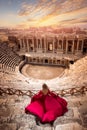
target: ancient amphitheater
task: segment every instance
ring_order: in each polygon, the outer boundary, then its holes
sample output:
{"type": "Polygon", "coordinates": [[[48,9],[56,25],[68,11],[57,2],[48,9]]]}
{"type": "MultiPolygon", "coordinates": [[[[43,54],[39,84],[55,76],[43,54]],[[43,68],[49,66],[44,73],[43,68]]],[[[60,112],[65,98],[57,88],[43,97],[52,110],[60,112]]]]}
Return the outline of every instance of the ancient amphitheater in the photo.
{"type": "MultiPolygon", "coordinates": [[[[63,46],[63,40],[62,42],[60,38],[59,44],[58,42],[59,48],[56,46],[54,47],[55,42],[50,39],[49,37],[47,44],[48,44],[48,48],[42,46],[44,43],[40,45],[40,41],[38,41],[38,48],[37,50],[37,45],[35,50],[35,48],[34,43],[30,40],[31,41],[25,39],[25,36],[22,40],[19,38],[18,42],[14,48],[11,48],[6,42],[0,43],[0,130],[87,130],[87,38],[81,39],[80,37],[78,46],[77,41],[73,42],[71,37],[65,44],[67,46],[63,46]],[[25,106],[29,103],[31,96],[40,90],[43,83],[45,83],[49,86],[51,90],[57,93],[61,96],[62,96],[67,100],[68,104],[68,112],[66,113],[62,116],[57,118],[54,123],[54,126],[52,127],[48,124],[37,126],[36,124],[33,116],[25,114],[24,110],[25,106]],[[42,79],[34,78],[31,76],[27,76],[23,74],[22,75],[22,71],[27,72],[24,70],[22,70],[22,67],[27,64],[31,65],[45,65],[45,67],[48,67],[48,65],[55,66],[53,67],[58,67],[62,66],[64,70],[60,72],[62,73],[55,77],[55,76],[50,79],[42,79]],[[77,43],[77,47],[76,49],[76,45],[77,43]]],[[[65,43],[65,38],[64,41],[65,43]]],[[[54,69],[52,72],[53,73],[54,69]]]]}

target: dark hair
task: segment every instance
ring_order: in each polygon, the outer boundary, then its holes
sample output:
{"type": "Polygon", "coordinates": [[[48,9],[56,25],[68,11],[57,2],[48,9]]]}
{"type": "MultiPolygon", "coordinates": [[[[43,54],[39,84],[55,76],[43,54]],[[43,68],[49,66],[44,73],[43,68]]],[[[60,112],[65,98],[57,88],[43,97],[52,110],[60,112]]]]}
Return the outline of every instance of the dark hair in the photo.
{"type": "Polygon", "coordinates": [[[44,83],[42,86],[43,89],[48,89],[48,86],[44,83]]]}

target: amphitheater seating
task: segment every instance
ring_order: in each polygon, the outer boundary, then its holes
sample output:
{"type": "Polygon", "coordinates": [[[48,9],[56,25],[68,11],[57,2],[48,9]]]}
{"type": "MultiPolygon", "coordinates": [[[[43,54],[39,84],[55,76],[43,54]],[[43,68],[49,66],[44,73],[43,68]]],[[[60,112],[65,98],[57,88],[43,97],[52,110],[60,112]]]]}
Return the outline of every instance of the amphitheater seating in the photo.
{"type": "Polygon", "coordinates": [[[9,46],[8,48],[8,45],[3,43],[4,44],[0,44],[0,71],[4,71],[5,72],[6,71],[11,72],[15,72],[16,68],[16,66],[20,65],[19,64],[22,60],[22,58],[14,52],[12,50],[9,46]]]}

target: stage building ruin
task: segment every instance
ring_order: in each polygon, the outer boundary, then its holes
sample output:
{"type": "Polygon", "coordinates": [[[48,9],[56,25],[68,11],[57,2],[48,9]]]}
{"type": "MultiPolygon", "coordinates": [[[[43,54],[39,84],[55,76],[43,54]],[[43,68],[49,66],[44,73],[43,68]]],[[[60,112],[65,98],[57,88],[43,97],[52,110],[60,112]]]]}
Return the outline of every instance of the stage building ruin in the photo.
{"type": "Polygon", "coordinates": [[[20,53],[18,54],[24,54],[26,56],[28,63],[39,64],[51,65],[68,66],[69,62],[70,63],[74,64],[73,63],[87,53],[87,36],[85,35],[74,35],[70,34],[66,36],[62,35],[54,36],[56,35],[50,36],[51,35],[37,36],[33,36],[29,35],[25,36],[19,36],[18,39],[18,48],[20,53]]]}

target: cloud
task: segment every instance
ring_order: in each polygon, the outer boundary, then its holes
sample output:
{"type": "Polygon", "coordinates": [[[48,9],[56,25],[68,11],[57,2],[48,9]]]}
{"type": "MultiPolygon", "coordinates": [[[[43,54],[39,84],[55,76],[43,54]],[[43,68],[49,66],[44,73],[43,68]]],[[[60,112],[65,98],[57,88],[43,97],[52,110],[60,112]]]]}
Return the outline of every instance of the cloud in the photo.
{"type": "Polygon", "coordinates": [[[65,2],[61,4],[60,8],[61,12],[60,10],[61,13],[74,11],[85,7],[87,6],[87,0],[66,0],[65,2]]]}
{"type": "Polygon", "coordinates": [[[87,8],[84,8],[70,12],[65,13],[55,16],[57,15],[50,15],[45,17],[39,21],[39,26],[40,26],[47,25],[45,26],[50,25],[65,25],[72,24],[72,25],[79,22],[83,20],[84,20],[84,22],[87,17],[87,8]]]}
{"type": "Polygon", "coordinates": [[[28,15],[26,16],[39,13],[43,15],[43,13],[47,15],[48,15],[52,14],[57,15],[63,13],[69,12],[80,9],[81,8],[83,8],[87,6],[87,0],[60,0],[62,1],[56,0],[39,0],[38,2],[34,3],[29,3],[23,2],[20,10],[18,14],[19,15],[21,16],[28,15]],[[47,11],[47,14],[46,13],[47,11]]]}
{"type": "Polygon", "coordinates": [[[81,23],[86,24],[87,18],[87,7],[85,8],[84,8],[70,12],[65,13],[58,16],[57,15],[56,21],[61,25],[75,25],[81,23]],[[58,19],[60,20],[57,20],[58,19]]]}
{"type": "Polygon", "coordinates": [[[29,3],[23,3],[19,12],[18,13],[19,17],[20,16],[28,15],[26,16],[31,15],[37,14],[35,15],[40,14],[42,13],[43,16],[43,14],[47,15],[51,13],[52,12],[54,12],[57,1],[58,0],[49,0],[51,1],[47,0],[43,0],[41,1],[41,0],[36,3],[35,4],[31,3],[27,4],[29,3]]]}
{"type": "Polygon", "coordinates": [[[86,22],[85,18],[87,17],[87,0],[60,0],[62,1],[56,0],[39,0],[34,3],[30,2],[31,3],[25,3],[27,2],[22,3],[21,8],[18,13],[19,16],[27,18],[26,19],[27,25],[34,25],[34,27],[36,23],[36,26],[43,26],[58,25],[65,24],[63,25],[70,24],[74,24],[78,22],[80,23],[81,21],[80,17],[84,17],[83,23],[84,21],[86,24],[85,20],[86,22]],[[80,20],[77,20],[78,19],[80,20]]]}

